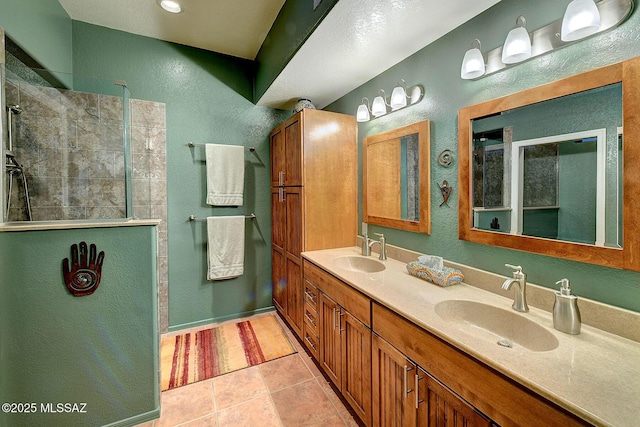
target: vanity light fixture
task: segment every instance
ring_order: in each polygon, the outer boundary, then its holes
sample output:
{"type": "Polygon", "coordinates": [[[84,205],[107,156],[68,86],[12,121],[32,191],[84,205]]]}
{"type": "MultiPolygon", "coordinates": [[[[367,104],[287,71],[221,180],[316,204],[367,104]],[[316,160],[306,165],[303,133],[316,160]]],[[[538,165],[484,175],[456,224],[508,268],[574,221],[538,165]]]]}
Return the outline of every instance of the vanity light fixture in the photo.
{"type": "Polygon", "coordinates": [[[157,0],[157,4],[164,10],[175,14],[180,13],[183,11],[182,7],[177,1],[171,0],[157,0]]]}
{"type": "Polygon", "coordinates": [[[392,112],[396,111],[419,102],[423,96],[423,91],[422,87],[418,85],[405,89],[405,82],[402,78],[393,89],[389,102],[387,102],[385,91],[380,89],[377,96],[373,99],[371,106],[369,106],[369,98],[362,98],[362,102],[358,107],[355,119],[359,122],[366,122],[371,120],[371,115],[375,118],[380,117],[388,113],[390,106],[392,112]]]}
{"type": "Polygon", "coordinates": [[[472,42],[471,48],[465,53],[461,68],[461,79],[473,79],[482,76],[485,72],[485,64],[481,49],[481,44],[480,40],[476,39],[472,42]],[[474,42],[477,42],[478,47],[474,47],[474,42]]]}
{"type": "Polygon", "coordinates": [[[562,23],[561,38],[562,41],[575,41],[593,34],[600,29],[601,19],[599,10],[593,0],[572,0],[565,12],[562,23]]]}
{"type": "Polygon", "coordinates": [[[363,103],[358,106],[356,117],[357,122],[366,122],[370,120],[370,113],[369,100],[367,97],[363,97],[362,102],[363,103]],[[366,103],[365,105],[365,101],[366,99],[366,103]]]}
{"type": "Polygon", "coordinates": [[[500,46],[483,55],[478,41],[477,53],[473,47],[465,53],[461,69],[461,79],[476,79],[489,75],[523,61],[548,53],[589,36],[607,31],[617,27],[627,20],[634,8],[634,0],[601,0],[596,3],[592,0],[571,0],[568,5],[563,18],[527,34],[525,17],[519,16],[516,22],[517,27],[511,30],[508,35],[504,46],[500,46]]]}
{"type": "Polygon", "coordinates": [[[514,64],[525,60],[531,57],[531,42],[529,34],[526,29],[526,21],[523,16],[519,16],[516,20],[516,27],[509,32],[505,41],[502,54],[502,62],[506,64],[514,64]],[[521,21],[521,25],[517,24],[521,21]]]}

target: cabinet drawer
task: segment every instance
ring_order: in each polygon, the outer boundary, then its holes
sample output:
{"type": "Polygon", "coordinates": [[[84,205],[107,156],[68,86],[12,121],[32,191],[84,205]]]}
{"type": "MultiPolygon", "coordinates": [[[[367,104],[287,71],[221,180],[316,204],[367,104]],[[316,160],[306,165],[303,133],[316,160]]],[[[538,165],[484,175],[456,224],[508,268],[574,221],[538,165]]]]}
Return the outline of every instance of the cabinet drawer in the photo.
{"type": "Polygon", "coordinates": [[[371,307],[370,299],[366,296],[323,270],[304,258],[303,263],[303,273],[306,280],[308,280],[320,290],[330,296],[338,304],[344,308],[359,320],[369,327],[371,324],[371,307]]]}
{"type": "Polygon", "coordinates": [[[305,346],[309,351],[315,360],[318,360],[318,346],[319,340],[317,335],[311,329],[307,323],[305,323],[304,328],[303,335],[303,339],[305,346]]]}
{"type": "Polygon", "coordinates": [[[373,330],[401,352],[421,366],[430,374],[483,413],[500,425],[511,425],[526,426],[532,424],[561,427],[588,424],[579,418],[484,364],[378,303],[373,303],[373,330]]]}
{"type": "Polygon", "coordinates": [[[306,279],[304,285],[305,285],[304,296],[305,303],[309,304],[317,313],[318,310],[318,303],[319,301],[317,288],[311,283],[306,279]]]}
{"type": "Polygon", "coordinates": [[[304,321],[306,326],[316,335],[318,335],[318,318],[317,311],[312,308],[308,303],[305,303],[304,308],[304,321]]]}

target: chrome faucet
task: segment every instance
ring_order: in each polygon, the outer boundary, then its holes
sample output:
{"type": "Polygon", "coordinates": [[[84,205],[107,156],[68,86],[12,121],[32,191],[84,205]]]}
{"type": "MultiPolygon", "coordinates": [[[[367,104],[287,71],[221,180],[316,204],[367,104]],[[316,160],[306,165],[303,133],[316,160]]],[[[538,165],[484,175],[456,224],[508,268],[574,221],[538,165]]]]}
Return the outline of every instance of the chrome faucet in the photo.
{"type": "Polygon", "coordinates": [[[368,225],[366,222],[362,222],[362,232],[363,236],[362,251],[362,255],[365,256],[370,256],[371,254],[371,250],[369,244],[370,238],[369,240],[368,233],[368,225]]]}
{"type": "Polygon", "coordinates": [[[522,312],[528,312],[529,310],[526,301],[526,274],[522,272],[522,266],[514,266],[509,264],[505,264],[505,266],[514,269],[513,278],[505,280],[502,286],[502,289],[509,290],[514,283],[517,283],[518,287],[515,291],[514,304],[513,302],[512,308],[517,311],[522,312]]]}
{"type": "Polygon", "coordinates": [[[386,254],[386,240],[383,234],[379,233],[374,233],[375,235],[380,236],[379,240],[375,240],[367,238],[366,242],[368,243],[366,245],[369,249],[368,248],[369,256],[371,251],[370,248],[375,244],[379,244],[380,246],[380,251],[379,260],[385,260],[387,259],[386,254]]]}

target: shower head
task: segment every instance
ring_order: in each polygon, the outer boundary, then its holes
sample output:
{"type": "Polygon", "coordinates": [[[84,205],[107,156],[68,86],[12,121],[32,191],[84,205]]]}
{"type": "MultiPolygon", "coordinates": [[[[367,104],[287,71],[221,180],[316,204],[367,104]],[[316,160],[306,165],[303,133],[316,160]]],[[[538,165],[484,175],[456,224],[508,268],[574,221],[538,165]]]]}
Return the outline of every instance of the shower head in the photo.
{"type": "Polygon", "coordinates": [[[23,112],[23,108],[19,105],[17,104],[13,104],[15,105],[11,105],[7,106],[7,109],[12,113],[18,115],[22,113],[23,112]]]}

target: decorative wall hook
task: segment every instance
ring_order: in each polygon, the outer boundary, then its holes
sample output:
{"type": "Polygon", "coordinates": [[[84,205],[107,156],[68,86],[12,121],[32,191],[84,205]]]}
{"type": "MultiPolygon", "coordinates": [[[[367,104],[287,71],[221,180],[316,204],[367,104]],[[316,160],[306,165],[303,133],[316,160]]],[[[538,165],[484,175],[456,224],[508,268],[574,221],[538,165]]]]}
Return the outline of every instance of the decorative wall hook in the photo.
{"type": "Polygon", "coordinates": [[[438,206],[442,206],[444,204],[445,204],[449,207],[448,203],[447,202],[453,188],[449,186],[447,180],[444,180],[442,184],[443,185],[438,184],[440,188],[443,198],[443,202],[438,206]]]}
{"type": "Polygon", "coordinates": [[[452,164],[453,158],[453,154],[451,150],[449,149],[444,149],[438,156],[437,160],[440,165],[444,167],[448,167],[452,164]]]}
{"type": "Polygon", "coordinates": [[[78,244],[71,245],[71,263],[67,257],[62,262],[64,280],[68,290],[73,296],[84,296],[92,294],[97,288],[100,282],[102,265],[104,260],[104,252],[102,251],[96,255],[97,251],[95,244],[91,244],[88,252],[86,242],[80,242],[78,251],[78,244]]]}

